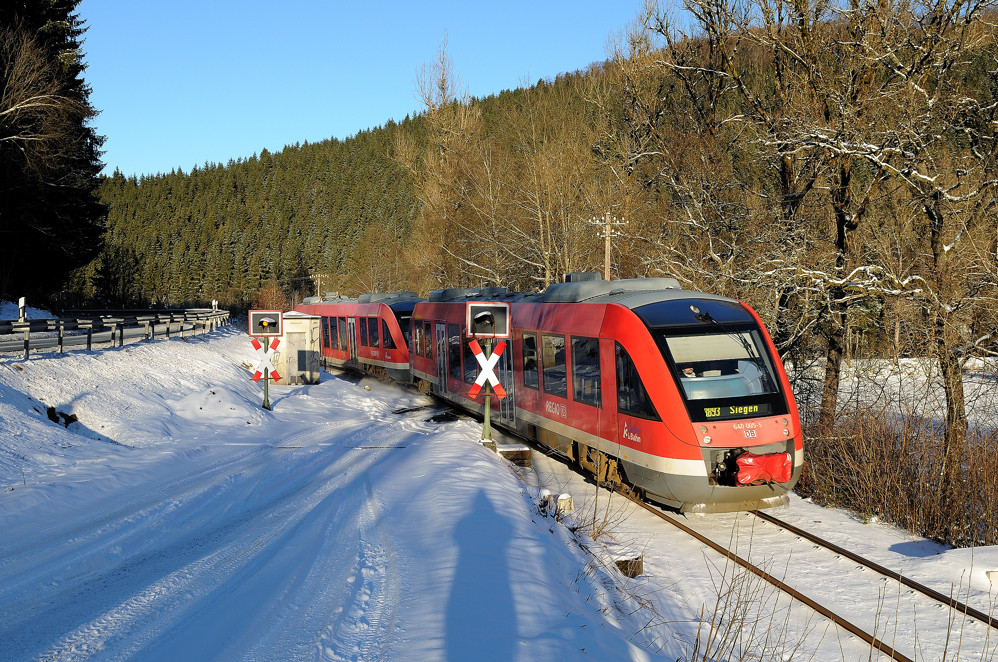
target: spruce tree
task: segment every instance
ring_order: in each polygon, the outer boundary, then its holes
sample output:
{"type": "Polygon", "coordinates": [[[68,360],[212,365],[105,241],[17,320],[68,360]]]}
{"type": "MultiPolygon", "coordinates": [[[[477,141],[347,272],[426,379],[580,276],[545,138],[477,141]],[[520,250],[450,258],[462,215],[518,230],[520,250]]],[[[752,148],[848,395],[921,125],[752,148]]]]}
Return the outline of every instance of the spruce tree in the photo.
{"type": "Polygon", "coordinates": [[[106,209],[95,196],[102,164],[100,147],[104,141],[88,123],[98,114],[89,101],[90,90],[82,77],[86,67],[81,48],[85,25],[75,12],[79,0],[10,0],[0,4],[0,89],[4,90],[0,108],[0,299],[27,294],[45,299],[58,292],[71,270],[87,263],[100,251],[106,209]]]}

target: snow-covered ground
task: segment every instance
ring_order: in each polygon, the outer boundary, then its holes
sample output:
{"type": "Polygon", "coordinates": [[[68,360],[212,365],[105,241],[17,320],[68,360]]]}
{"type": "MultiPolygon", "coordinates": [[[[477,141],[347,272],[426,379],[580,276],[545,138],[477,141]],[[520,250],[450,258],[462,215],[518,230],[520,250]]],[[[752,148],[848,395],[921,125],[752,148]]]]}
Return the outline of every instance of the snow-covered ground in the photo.
{"type": "MultiPolygon", "coordinates": [[[[465,419],[447,420],[432,399],[369,379],[326,374],[318,386],[271,387],[272,413],[261,409],[262,389],[248,378],[257,358],[246,335],[234,327],[194,339],[136,343],[119,349],[0,358],[0,660],[140,659],[145,660],[671,660],[692,658],[698,632],[705,639],[712,619],[734,647],[708,659],[738,659],[746,647],[759,653],[752,659],[877,660],[865,645],[736,571],[684,535],[616,497],[611,499],[565,467],[535,452],[535,471],[517,469],[477,443],[481,425],[465,419]],[[537,508],[541,489],[572,494],[577,512],[560,522],[537,508]],[[606,557],[623,546],[644,553],[645,575],[627,580],[606,557]],[[604,531],[596,543],[585,532],[604,531]]],[[[945,550],[896,530],[798,500],[777,514],[946,592],[959,592],[987,611],[991,591],[986,571],[998,569],[996,549],[945,550]]],[[[839,589],[846,611],[873,613],[898,643],[919,642],[919,659],[991,659],[997,640],[981,627],[952,623],[947,609],[920,611],[914,625],[893,616],[909,609],[890,589],[854,592],[845,581],[839,589]],[[966,639],[944,644],[950,630],[966,639]]],[[[772,573],[834,583],[852,564],[811,558],[809,548],[791,535],[762,531],[741,515],[699,517],[695,522],[739,543],[792,559],[772,573]]]]}
{"type": "MultiPolygon", "coordinates": [[[[0,320],[17,320],[19,317],[19,308],[17,303],[6,301],[0,301],[0,320]]],[[[43,319],[50,318],[53,316],[47,311],[29,306],[25,306],[26,319],[43,319]]]]}

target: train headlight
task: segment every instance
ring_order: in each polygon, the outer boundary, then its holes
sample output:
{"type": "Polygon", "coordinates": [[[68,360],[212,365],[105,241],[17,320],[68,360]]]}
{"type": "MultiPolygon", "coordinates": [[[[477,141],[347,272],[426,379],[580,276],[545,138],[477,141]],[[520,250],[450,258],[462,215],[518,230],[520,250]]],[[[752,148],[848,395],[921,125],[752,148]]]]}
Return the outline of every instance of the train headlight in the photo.
{"type": "Polygon", "coordinates": [[[706,444],[710,444],[712,440],[710,436],[705,436],[703,439],[703,443],[706,444]]]}
{"type": "Polygon", "coordinates": [[[788,429],[784,429],[783,431],[783,435],[786,437],[787,437],[791,434],[790,433],[788,429]]]}

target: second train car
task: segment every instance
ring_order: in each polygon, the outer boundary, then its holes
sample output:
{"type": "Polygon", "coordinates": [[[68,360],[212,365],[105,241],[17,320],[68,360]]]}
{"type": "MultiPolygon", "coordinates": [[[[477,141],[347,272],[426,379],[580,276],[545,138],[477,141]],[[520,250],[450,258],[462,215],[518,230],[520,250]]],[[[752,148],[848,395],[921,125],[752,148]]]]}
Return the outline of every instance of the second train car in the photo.
{"type": "Polygon", "coordinates": [[[407,384],[411,381],[410,372],[411,317],[414,306],[422,299],[413,292],[363,294],[355,299],[338,296],[310,297],[295,310],[322,317],[322,362],[335,367],[381,373],[396,381],[407,384]]]}

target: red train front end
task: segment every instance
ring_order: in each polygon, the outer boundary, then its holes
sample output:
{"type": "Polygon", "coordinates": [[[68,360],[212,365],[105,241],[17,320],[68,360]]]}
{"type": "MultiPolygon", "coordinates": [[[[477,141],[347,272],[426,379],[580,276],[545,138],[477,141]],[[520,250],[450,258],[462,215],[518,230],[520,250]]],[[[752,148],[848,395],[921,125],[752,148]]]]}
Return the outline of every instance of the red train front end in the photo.
{"type": "Polygon", "coordinates": [[[622,446],[620,460],[627,478],[652,498],[688,512],[718,512],[769,507],[786,503],[787,493],[797,481],[803,465],[803,444],[797,409],[788,380],[769,337],[755,312],[738,301],[696,293],[680,291],[662,296],[661,300],[616,311],[605,327],[608,334],[622,338],[617,362],[623,362],[618,383],[619,440],[622,446]]]}

